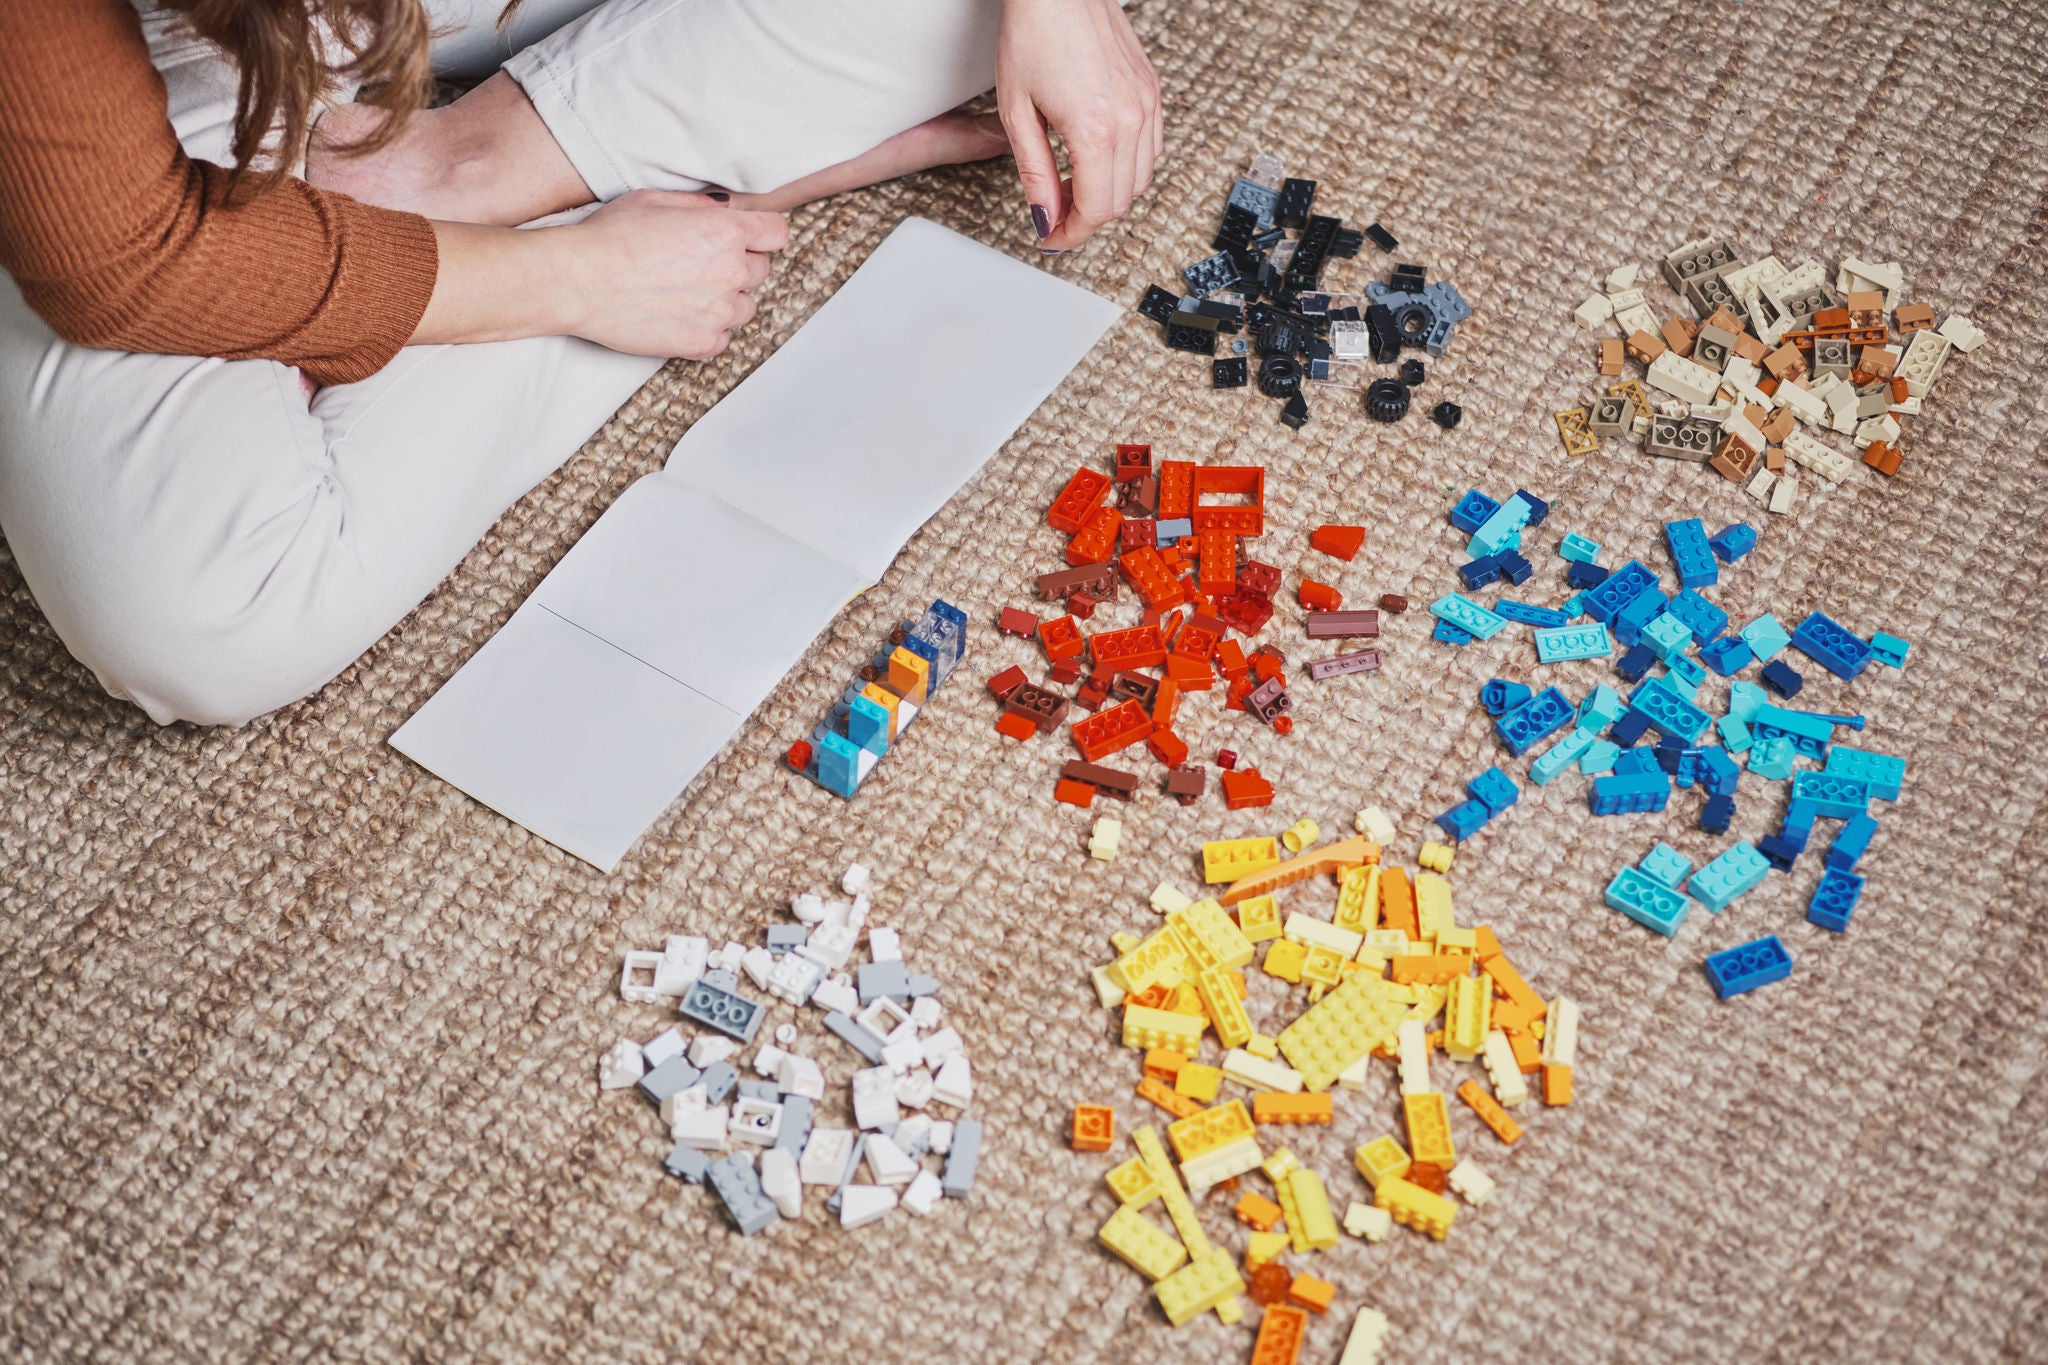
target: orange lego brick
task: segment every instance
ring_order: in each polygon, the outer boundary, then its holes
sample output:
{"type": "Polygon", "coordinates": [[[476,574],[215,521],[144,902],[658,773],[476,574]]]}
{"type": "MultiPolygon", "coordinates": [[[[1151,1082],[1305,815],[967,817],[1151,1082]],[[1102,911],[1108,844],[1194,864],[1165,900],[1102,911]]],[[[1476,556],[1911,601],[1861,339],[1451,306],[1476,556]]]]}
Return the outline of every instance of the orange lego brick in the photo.
{"type": "Polygon", "coordinates": [[[1265,469],[1258,466],[1198,466],[1191,471],[1191,505],[1188,514],[1196,531],[1227,528],[1237,535],[1257,536],[1263,534],[1263,506],[1265,469]],[[1204,498],[1241,498],[1244,502],[1230,504],[1204,503],[1204,498]]]}
{"type": "Polygon", "coordinates": [[[1171,1084],[1188,1060],[1184,1055],[1161,1049],[1153,1048],[1145,1052],[1142,1065],[1144,1075],[1171,1084]]]}
{"type": "Polygon", "coordinates": [[[1297,589],[1298,600],[1304,608],[1313,611],[1334,611],[1341,608],[1343,597],[1335,588],[1312,579],[1304,578],[1297,589]]]}
{"type": "Polygon", "coordinates": [[[1112,1146],[1115,1134],[1114,1111],[1109,1106],[1077,1104],[1074,1109],[1070,1146],[1075,1151],[1106,1152],[1112,1146]]]}
{"type": "Polygon", "coordinates": [[[1148,751],[1169,768],[1179,767],[1187,762],[1190,752],[1187,744],[1169,729],[1155,728],[1146,740],[1148,751]]]}
{"type": "Polygon", "coordinates": [[[1568,1065],[1549,1063],[1542,1066],[1542,1097],[1545,1104],[1551,1106],[1562,1106],[1571,1103],[1573,1096],[1573,1081],[1572,1068],[1568,1065]]]}
{"type": "Polygon", "coordinates": [[[1547,1008],[1539,995],[1531,989],[1504,955],[1497,951],[1481,960],[1481,969],[1494,980],[1497,993],[1511,1001],[1535,1009],[1538,1019],[1547,1013],[1547,1008]]]}
{"type": "Polygon", "coordinates": [[[1073,741],[1084,759],[1093,762],[1143,741],[1152,733],[1152,722],[1142,706],[1133,699],[1108,708],[1085,720],[1076,722],[1072,728],[1073,741]]]}
{"type": "Polygon", "coordinates": [[[1516,1058],[1519,1070],[1525,1075],[1534,1074],[1541,1066],[1540,1050],[1534,1037],[1525,1029],[1513,1029],[1505,1031],[1507,1038],[1516,1058]]]}
{"type": "Polygon", "coordinates": [[[1412,939],[1420,937],[1419,926],[1413,889],[1404,870],[1398,867],[1383,867],[1379,882],[1381,922],[1384,927],[1399,930],[1412,939]]]}
{"type": "Polygon", "coordinates": [[[1145,1008],[1160,1009],[1171,1009],[1178,996],[1178,987],[1155,981],[1141,992],[1127,995],[1125,1003],[1145,1008]]]}
{"type": "MultiPolygon", "coordinates": [[[[1253,1301],[1269,1308],[1274,1305],[1283,1305],[1294,1278],[1293,1274],[1276,1260],[1260,1265],[1247,1276],[1247,1291],[1253,1301]]],[[[1293,1309],[1297,1314],[1303,1310],[1293,1309]]],[[[1305,1322],[1305,1312],[1301,1318],[1305,1322]]]]}
{"type": "Polygon", "coordinates": [[[1520,1002],[1502,998],[1496,995],[1491,1008],[1491,1025],[1508,1031],[1525,1030],[1539,1017],[1540,1011],[1520,1002]]]}
{"type": "Polygon", "coordinates": [[[1208,664],[1179,654],[1171,654],[1166,661],[1167,676],[1175,682],[1182,691],[1210,691],[1215,685],[1215,676],[1208,664]]]}
{"type": "Polygon", "coordinates": [[[1116,508],[1104,506],[1096,509],[1069,543],[1066,553],[1067,564],[1077,567],[1109,562],[1117,550],[1124,517],[1116,508]]]}
{"type": "Polygon", "coordinates": [[[1266,807],[1272,804],[1275,794],[1272,785],[1254,768],[1237,771],[1224,770],[1220,777],[1227,808],[1233,810],[1266,807]]]}
{"type": "Polygon", "coordinates": [[[1306,1313],[1301,1309],[1281,1302],[1265,1306],[1250,1365],[1296,1365],[1306,1334],[1306,1313]]]}
{"type": "Polygon", "coordinates": [[[1234,678],[1244,675],[1250,668],[1241,645],[1235,639],[1225,639],[1216,646],[1213,661],[1218,669],[1227,677],[1234,678]]]}
{"type": "Polygon", "coordinates": [[[1061,778],[1056,782],[1055,793],[1055,801],[1084,808],[1091,806],[1095,798],[1097,790],[1092,784],[1072,779],[1061,778]]]}
{"type": "Polygon", "coordinates": [[[1327,1092],[1298,1094],[1262,1093],[1255,1095],[1253,1101],[1253,1117],[1256,1124],[1331,1124],[1334,1116],[1332,1095],[1327,1092]]]}
{"type": "Polygon", "coordinates": [[[1117,561],[1118,571],[1133,587],[1147,607],[1163,611],[1184,602],[1186,594],[1157,550],[1152,547],[1141,547],[1123,554],[1117,561]]]}
{"type": "MultiPolygon", "coordinates": [[[[1379,860],[1379,846],[1361,835],[1313,848],[1274,866],[1233,881],[1218,899],[1225,906],[1235,905],[1249,898],[1270,894],[1280,889],[1322,874],[1339,874],[1379,860]]],[[[1231,773],[1225,771],[1226,796],[1231,773]]],[[[1383,883],[1388,873],[1382,872],[1383,883]]]]}
{"type": "Polygon", "coordinates": [[[1247,1192],[1237,1201],[1233,1211],[1239,1221],[1259,1231],[1270,1231],[1281,1219],[1283,1211],[1279,1204],[1254,1192],[1247,1192]]]}
{"type": "Polygon", "coordinates": [[[1078,624],[1070,614],[1042,622],[1038,628],[1038,637],[1047,657],[1052,660],[1075,658],[1082,654],[1086,646],[1078,624]]]}
{"type": "Polygon", "coordinates": [[[1512,1144],[1522,1137],[1523,1131],[1503,1107],[1480,1087],[1476,1080],[1466,1079],[1457,1088],[1456,1093],[1500,1139],[1503,1143],[1512,1144]]]}
{"type": "Polygon", "coordinates": [[[1187,659],[1207,666],[1225,635],[1227,628],[1224,623],[1214,616],[1205,612],[1195,612],[1176,635],[1171,650],[1172,656],[1187,659]]]}
{"type": "Polygon", "coordinates": [[[1167,1084],[1148,1076],[1137,1082],[1136,1092],[1140,1097],[1153,1103],[1173,1115],[1176,1119],[1188,1117],[1201,1112],[1203,1107],[1200,1103],[1179,1094],[1167,1084]]]}
{"type": "Polygon", "coordinates": [[[1291,1303],[1318,1314],[1326,1313],[1333,1301],[1336,1290],[1336,1285],[1304,1272],[1296,1275],[1290,1286],[1288,1297],[1291,1303]]]}
{"type": "Polygon", "coordinates": [[[1443,1195],[1446,1185],[1446,1171],[1444,1166],[1435,1163],[1413,1162],[1403,1177],[1410,1183],[1435,1194],[1443,1195]]]}
{"type": "Polygon", "coordinates": [[[1158,625],[1136,627],[1090,634],[1085,641],[1089,656],[1100,667],[1123,671],[1159,666],[1166,661],[1167,651],[1158,625]]]}
{"type": "Polygon", "coordinates": [[[1464,954],[1439,954],[1427,956],[1405,955],[1392,958],[1389,964],[1391,980],[1397,983],[1446,984],[1466,974],[1471,960],[1464,954]]]}
{"type": "Polygon", "coordinates": [[[1084,467],[1077,470],[1053,502],[1048,513],[1048,525],[1070,535],[1078,533],[1091,514],[1105,501],[1111,489],[1111,479],[1098,472],[1084,467]]]}
{"type": "Polygon", "coordinates": [[[1169,677],[1161,681],[1151,714],[1156,731],[1171,730],[1176,716],[1182,689],[1177,681],[1169,677]]]}
{"type": "Polygon", "coordinates": [[[1038,727],[1026,717],[1011,713],[1007,713],[997,721],[995,728],[999,733],[1016,740],[1029,740],[1039,733],[1038,727]]]}
{"type": "Polygon", "coordinates": [[[1366,536],[1365,528],[1357,526],[1327,524],[1317,527],[1310,535],[1310,544],[1313,549],[1341,560],[1352,561],[1362,547],[1366,536]]]}
{"type": "Polygon", "coordinates": [[[1221,530],[1206,530],[1197,533],[1198,573],[1197,584],[1204,593],[1213,594],[1227,591],[1237,585],[1237,536],[1221,530]]]}
{"type": "Polygon", "coordinates": [[[1195,466],[1192,462],[1176,461],[1162,461],[1158,466],[1159,489],[1156,515],[1159,519],[1168,520],[1188,517],[1193,507],[1195,466]]]}

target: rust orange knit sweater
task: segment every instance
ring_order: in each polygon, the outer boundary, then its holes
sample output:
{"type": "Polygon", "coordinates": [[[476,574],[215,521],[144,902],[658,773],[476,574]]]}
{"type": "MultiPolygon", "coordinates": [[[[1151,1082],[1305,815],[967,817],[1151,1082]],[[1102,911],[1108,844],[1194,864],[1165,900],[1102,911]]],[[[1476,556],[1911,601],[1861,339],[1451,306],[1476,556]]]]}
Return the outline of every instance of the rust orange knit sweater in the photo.
{"type": "Polygon", "coordinates": [[[418,215],[380,209],[288,179],[253,200],[228,204],[226,169],[185,156],[169,122],[167,91],[151,63],[139,17],[127,0],[0,0],[0,260],[32,307],[60,337],[75,344],[132,351],[277,360],[301,368],[321,385],[357,381],[379,370],[409,338],[424,313],[436,278],[437,252],[432,227],[418,215]]]}

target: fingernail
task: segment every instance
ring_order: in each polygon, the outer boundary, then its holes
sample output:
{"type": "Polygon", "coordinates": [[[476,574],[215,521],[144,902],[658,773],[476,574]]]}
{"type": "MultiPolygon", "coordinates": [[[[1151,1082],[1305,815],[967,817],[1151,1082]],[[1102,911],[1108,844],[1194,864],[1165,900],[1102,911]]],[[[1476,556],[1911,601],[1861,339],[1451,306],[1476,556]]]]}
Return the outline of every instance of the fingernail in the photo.
{"type": "Polygon", "coordinates": [[[705,196],[715,201],[723,203],[729,202],[731,197],[729,193],[721,191],[706,191],[705,196]]]}
{"type": "Polygon", "coordinates": [[[1037,237],[1041,239],[1048,237],[1052,230],[1052,225],[1049,212],[1045,206],[1034,203],[1030,205],[1031,216],[1037,237]]]}
{"type": "Polygon", "coordinates": [[[1064,249],[1053,249],[1040,247],[1041,256],[1055,256],[1065,254],[1064,249]]]}

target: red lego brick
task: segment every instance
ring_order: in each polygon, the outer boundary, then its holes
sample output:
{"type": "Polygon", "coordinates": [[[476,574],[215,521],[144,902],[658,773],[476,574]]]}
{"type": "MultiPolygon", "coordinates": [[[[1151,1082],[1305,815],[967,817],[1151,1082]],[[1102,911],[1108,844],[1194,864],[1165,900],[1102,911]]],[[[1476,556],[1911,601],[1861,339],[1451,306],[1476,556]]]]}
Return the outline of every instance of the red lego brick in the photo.
{"type": "Polygon", "coordinates": [[[1293,719],[1289,716],[1282,715],[1273,718],[1270,723],[1276,734],[1283,736],[1290,735],[1294,726],[1293,719]]]}
{"type": "Polygon", "coordinates": [[[1171,730],[1175,719],[1182,689],[1178,682],[1170,677],[1160,683],[1155,700],[1150,710],[1155,730],[1171,730]]]}
{"type": "Polygon", "coordinates": [[[1205,664],[1212,658],[1225,633],[1225,623],[1212,616],[1197,612],[1180,631],[1172,646],[1171,655],[1205,664]]]}
{"type": "Polygon", "coordinates": [[[1152,729],[1152,723],[1144,708],[1134,701],[1127,701],[1074,724],[1072,730],[1075,745],[1084,759],[1093,762],[1148,739],[1152,729]]]}
{"type": "Polygon", "coordinates": [[[1103,563],[1056,571],[1038,576],[1036,581],[1043,601],[1053,601],[1085,591],[1101,601],[1118,601],[1118,577],[1113,565],[1103,563]]]}
{"type": "Polygon", "coordinates": [[[813,746],[807,740],[799,740],[792,744],[787,752],[786,757],[790,766],[799,771],[805,771],[809,766],[814,754],[813,746]]]}
{"type": "Polygon", "coordinates": [[[1215,685],[1215,675],[1207,663],[1178,654],[1170,654],[1167,660],[1167,675],[1183,692],[1211,690],[1215,685]]]}
{"type": "Polygon", "coordinates": [[[1075,704],[1091,712],[1099,710],[1107,701],[1109,696],[1110,680],[1109,676],[1099,673],[1089,676],[1077,691],[1073,699],[1075,704]]]}
{"type": "Polygon", "coordinates": [[[1189,756],[1188,746],[1169,729],[1155,729],[1147,740],[1147,747],[1152,754],[1170,768],[1184,764],[1189,756]]]}
{"type": "Polygon", "coordinates": [[[1264,468],[1252,466],[1203,466],[1194,470],[1192,480],[1193,502],[1188,515],[1195,531],[1225,530],[1237,535],[1256,536],[1263,533],[1264,468]],[[1244,498],[1247,502],[1222,504],[1204,502],[1205,497],[1244,498]]]}
{"type": "Polygon", "coordinates": [[[1263,594],[1241,590],[1218,598],[1215,604],[1215,613],[1231,627],[1248,636],[1258,634],[1273,616],[1274,608],[1270,598],[1263,594]]]}
{"type": "Polygon", "coordinates": [[[1259,561],[1247,559],[1239,572],[1238,579],[1241,589],[1263,595],[1270,598],[1279,590],[1281,583],[1281,572],[1276,567],[1259,561]]]}
{"type": "Polygon", "coordinates": [[[1051,505],[1047,521],[1053,528],[1072,535],[1078,533],[1090,516],[1104,502],[1111,488],[1111,480],[1099,472],[1084,467],[1077,470],[1051,505]]]}
{"type": "Polygon", "coordinates": [[[1166,661],[1167,651],[1157,626],[1141,626],[1126,629],[1095,633],[1088,637],[1089,656],[1100,666],[1118,670],[1126,670],[1158,666],[1166,661]]]}
{"type": "Polygon", "coordinates": [[[1037,685],[1026,683],[1012,691],[1004,700],[1006,715],[1017,716],[1029,721],[1039,732],[1049,731],[1064,720],[1068,707],[1066,699],[1057,694],[1037,685]]]}
{"type": "Polygon", "coordinates": [[[1062,616],[1040,623],[1037,633],[1048,659],[1055,661],[1081,655],[1085,648],[1085,642],[1077,622],[1070,616],[1062,616]]]}
{"type": "Polygon", "coordinates": [[[1081,566],[1109,562],[1115,553],[1123,520],[1122,513],[1111,507],[1104,506],[1096,509],[1069,543],[1065,558],[1070,565],[1081,566]]]}
{"type": "Polygon", "coordinates": [[[1096,794],[1096,789],[1092,784],[1072,779],[1062,778],[1056,782],[1055,793],[1055,801],[1084,808],[1092,805],[1096,794]]]}
{"type": "Polygon", "coordinates": [[[1190,462],[1164,461],[1159,464],[1157,476],[1159,483],[1157,514],[1158,518],[1168,520],[1188,517],[1193,509],[1195,465],[1190,462]]]}
{"type": "Polygon", "coordinates": [[[1020,741],[1031,739],[1039,733],[1038,728],[1028,717],[1007,713],[996,722],[996,729],[999,733],[1020,741]]]}
{"type": "Polygon", "coordinates": [[[1206,772],[1202,767],[1183,764],[1170,769],[1164,781],[1163,791],[1184,806],[1192,804],[1204,794],[1206,789],[1206,772]]]}
{"type": "Polygon", "coordinates": [[[1133,700],[1149,713],[1156,703],[1161,680],[1144,673],[1132,671],[1118,673],[1110,687],[1110,697],[1116,701],[1133,700]]]}
{"type": "Polygon", "coordinates": [[[1220,776],[1227,807],[1232,810],[1266,807],[1271,805],[1274,799],[1274,788],[1255,768],[1249,768],[1241,772],[1225,772],[1220,776]]]}
{"type": "Polygon", "coordinates": [[[1366,533],[1364,527],[1327,524],[1314,529],[1310,535],[1310,545],[1316,550],[1347,562],[1353,560],[1363,545],[1366,533]]]}
{"type": "Polygon", "coordinates": [[[987,684],[992,694],[999,700],[1005,700],[1020,687],[1027,684],[1027,676],[1021,667],[1013,665],[1002,670],[988,679],[987,684]]]}
{"type": "Polygon", "coordinates": [[[1123,555],[1117,562],[1119,572],[1129,581],[1148,607],[1163,610],[1185,601],[1186,595],[1162,560],[1158,549],[1142,548],[1123,555]]]}
{"type": "Polygon", "coordinates": [[[1281,676],[1284,668],[1284,659],[1275,651],[1270,648],[1261,648],[1253,653],[1249,660],[1253,672],[1260,682],[1265,682],[1281,676]]]}
{"type": "Polygon", "coordinates": [[[1297,589],[1298,597],[1302,606],[1311,611],[1334,611],[1342,607],[1342,596],[1335,588],[1312,579],[1304,578],[1297,589]]]}
{"type": "Polygon", "coordinates": [[[1197,535],[1197,544],[1199,568],[1197,582],[1199,590],[1206,594],[1226,592],[1235,587],[1237,580],[1237,536],[1226,531],[1204,531],[1197,535]]]}
{"type": "Polygon", "coordinates": [[[1090,620],[1101,601],[1093,595],[1085,592],[1075,592],[1067,601],[1069,614],[1080,620],[1090,620]]]}
{"type": "Polygon", "coordinates": [[[1034,614],[1014,607],[1005,607],[999,615],[998,626],[1000,633],[1020,638],[1029,638],[1036,633],[1040,623],[1040,618],[1034,614]]]}
{"type": "Polygon", "coordinates": [[[1149,444],[1116,444],[1115,449],[1114,478],[1117,483],[1131,482],[1149,476],[1152,471],[1151,448],[1149,444]]]}
{"type": "Polygon", "coordinates": [[[1063,658],[1054,662],[1048,670],[1048,681],[1064,686],[1078,682],[1082,674],[1082,667],[1079,658],[1063,658]]]}
{"type": "Polygon", "coordinates": [[[1243,648],[1236,640],[1224,639],[1217,646],[1212,659],[1219,670],[1227,677],[1235,678],[1246,672],[1249,667],[1243,648]]]}

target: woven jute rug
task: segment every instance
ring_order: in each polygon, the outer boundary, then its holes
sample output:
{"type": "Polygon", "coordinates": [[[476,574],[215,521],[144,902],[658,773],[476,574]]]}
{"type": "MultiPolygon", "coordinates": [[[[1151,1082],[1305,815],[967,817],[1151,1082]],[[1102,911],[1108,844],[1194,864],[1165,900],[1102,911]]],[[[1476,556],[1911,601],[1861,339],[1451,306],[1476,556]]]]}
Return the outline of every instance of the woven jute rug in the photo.
{"type": "MultiPolygon", "coordinates": [[[[1292,571],[1319,522],[1367,524],[1368,550],[1334,577],[1353,596],[1444,592],[1461,549],[1444,513],[1466,487],[1539,492],[1563,528],[1657,564],[1667,518],[1760,524],[1763,544],[1714,593],[1735,616],[1815,610],[1913,640],[1909,664],[1843,686],[1812,668],[1802,705],[1867,714],[1866,743],[1912,762],[1865,867],[1870,889],[1845,937],[1804,923],[1818,860],[1662,940],[1600,905],[1604,882],[1659,838],[1706,855],[1687,792],[1666,816],[1592,820],[1577,776],[1537,790],[1460,852],[1451,876],[1463,922],[1491,924],[1537,989],[1584,1003],[1576,1104],[1534,1113],[1512,1152],[1458,1121],[1503,1190],[1440,1244],[1406,1232],[1298,1262],[1341,1287],[1303,1359],[1332,1361],[1358,1303],[1390,1314],[1389,1360],[1981,1360],[2048,1356],[2044,899],[2048,364],[2048,15],[2038,3],[1436,6],[1149,0],[1134,13],[1171,99],[1161,177],[1129,218],[1049,269],[1126,303],[1204,253],[1231,176],[1262,148],[1323,185],[1319,207],[1387,226],[1477,308],[1424,392],[1466,405],[1460,428],[1378,427],[1328,401],[1297,435],[1256,395],[1208,391],[1206,368],[1130,316],[817,646],[613,876],[598,875],[401,759],[383,741],[498,627],[591,522],[914,211],[1036,261],[1007,165],[933,174],[803,211],[753,328],[716,364],[670,366],[494,529],[438,593],[318,696],[235,732],[158,727],[102,694],[47,629],[8,558],[0,565],[0,1354],[19,1359],[1244,1361],[1253,1326],[1166,1326],[1140,1277],[1095,1247],[1110,1159],[1066,1149],[1070,1106],[1089,1099],[1154,1122],[1085,976],[1162,879],[1193,888],[1200,840],[1272,832],[1304,814],[1338,830],[1366,803],[1395,814],[1404,855],[1498,752],[1475,696],[1486,679],[1534,672],[1524,631],[1460,650],[1431,642],[1419,612],[1391,625],[1379,675],[1297,687],[1296,732],[1284,740],[1197,697],[1182,730],[1199,755],[1232,743],[1276,782],[1272,811],[1135,802],[1114,864],[1086,858],[1086,814],[1050,800],[1062,740],[1004,741],[977,678],[1032,653],[985,626],[1062,552],[1043,509],[1071,468],[1140,439],[1162,456],[1267,467],[1271,554],[1292,571]],[[974,1197],[848,1234],[820,1214],[748,1240],[660,1169],[660,1125],[631,1097],[599,1094],[593,1064],[614,1036],[654,1034],[664,1013],[617,999],[618,953],[680,931],[745,941],[855,858],[874,868],[877,913],[945,983],[944,1008],[971,1048],[988,1140],[974,1197]],[[1775,519],[1701,467],[1646,459],[1626,443],[1567,459],[1549,417],[1591,391],[1592,349],[1569,312],[1604,272],[1709,232],[1785,258],[1901,260],[1911,298],[1973,313],[1994,341],[1943,376],[1895,480],[1860,472],[1775,519]],[[888,625],[943,594],[975,618],[974,664],[849,805],[778,764],[888,625]],[[1722,1005],[1699,969],[1708,951],[1778,931],[1798,962],[1791,981],[1722,1005]]],[[[1362,1194],[1349,1149],[1399,1123],[1386,1067],[1328,1130],[1286,1135],[1343,1203],[1362,1194]]],[[[1783,789],[1746,780],[1736,835],[1774,830],[1783,789]]],[[[1310,655],[1291,596],[1269,633],[1298,665],[1310,655]]],[[[1259,986],[1253,1013],[1276,1029],[1301,1002],[1259,986]]],[[[1383,262],[1371,249],[1330,276],[1357,284],[1383,262]]],[[[1212,1235],[1241,1246],[1221,1201],[1204,1209],[1212,1235]]],[[[1575,694],[1604,674],[1584,663],[1556,675],[1575,694]]],[[[805,1048],[847,1069],[810,1020],[805,1048]]]]}

